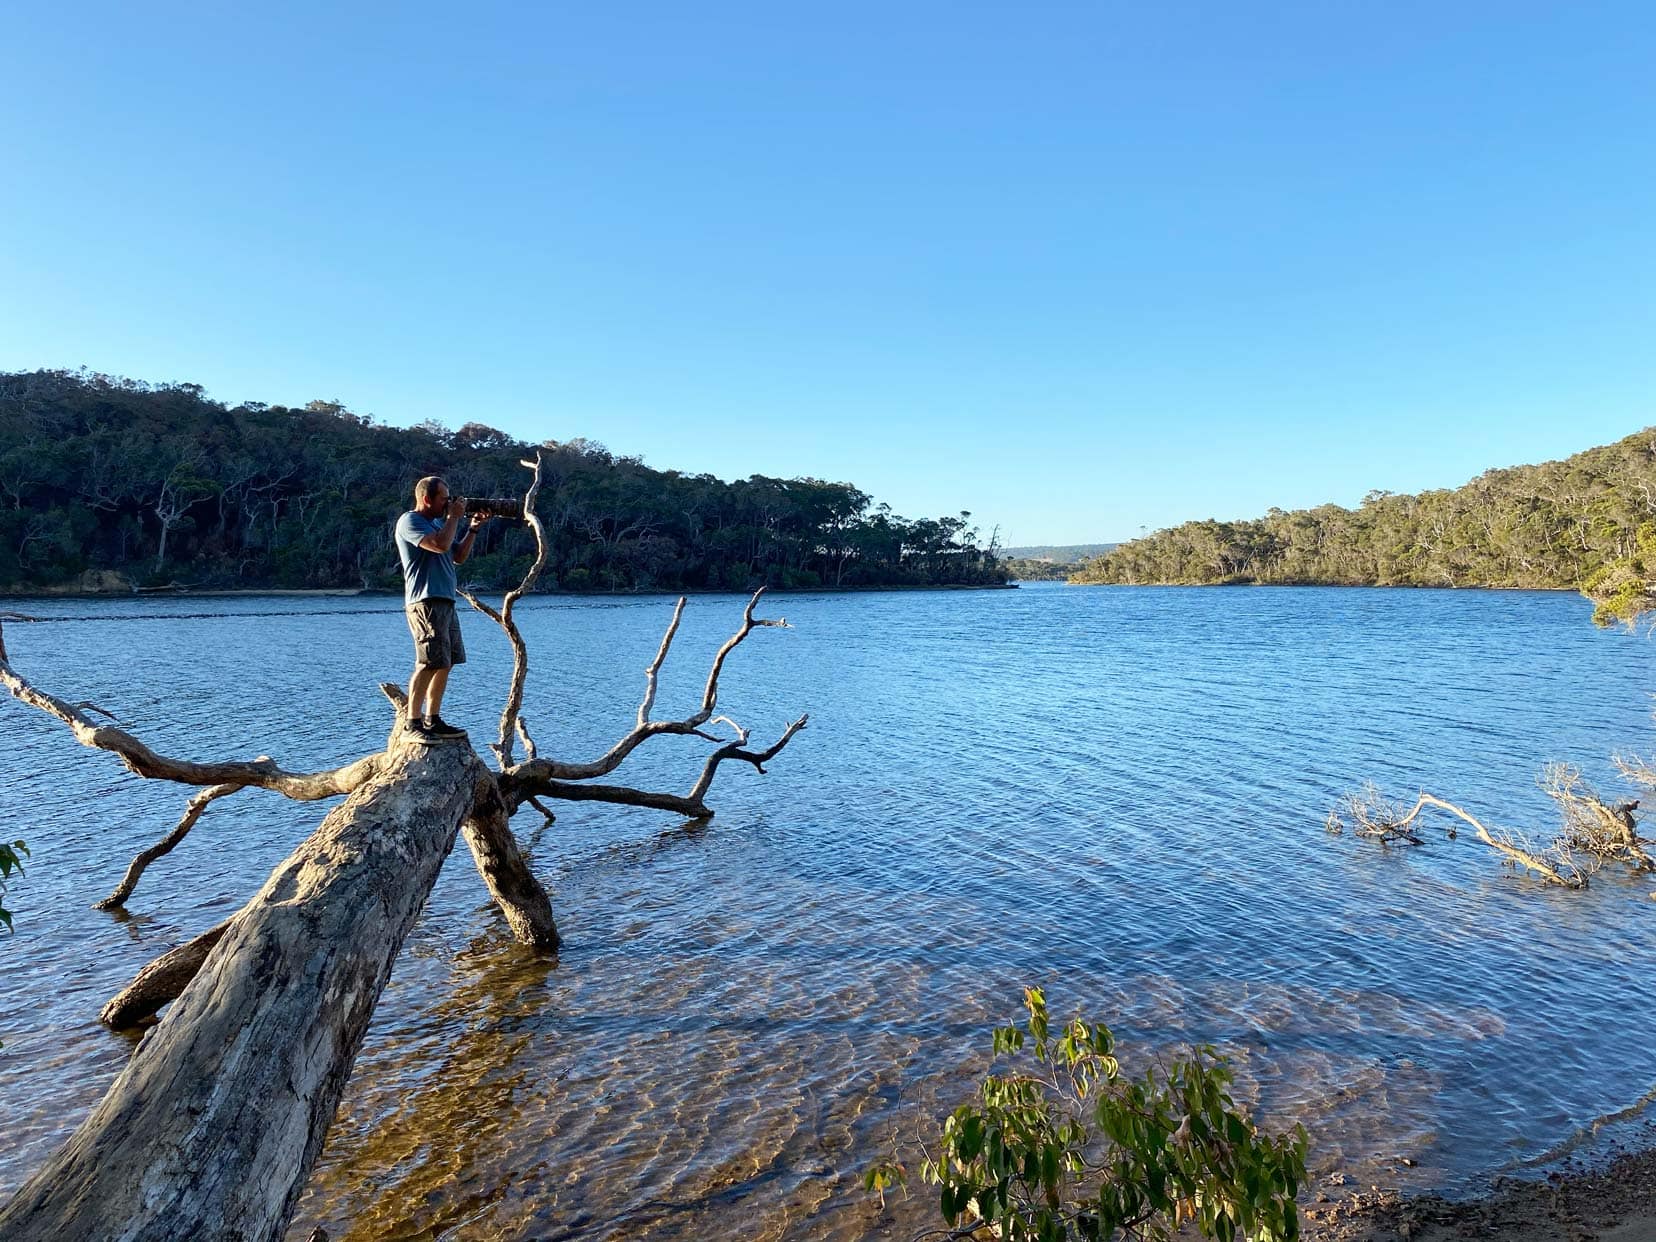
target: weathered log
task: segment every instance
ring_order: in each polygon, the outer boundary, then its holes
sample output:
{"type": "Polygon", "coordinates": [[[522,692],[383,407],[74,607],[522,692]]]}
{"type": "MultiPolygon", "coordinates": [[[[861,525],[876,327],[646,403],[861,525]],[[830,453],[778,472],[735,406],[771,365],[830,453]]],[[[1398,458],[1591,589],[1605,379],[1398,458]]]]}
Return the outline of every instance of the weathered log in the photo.
{"type": "Polygon", "coordinates": [[[100,1022],[115,1030],[132,1027],[151,1016],[179,996],[200,971],[213,947],[222,939],[232,920],[226,919],[190,941],[161,955],[143,968],[126,987],[108,1002],[100,1013],[100,1022]]]}
{"type": "Polygon", "coordinates": [[[509,826],[510,814],[494,779],[486,774],[478,780],[471,811],[461,828],[477,869],[517,941],[545,952],[555,951],[560,943],[549,897],[527,863],[509,826]]]}
{"type": "Polygon", "coordinates": [[[0,1236],[14,1242],[78,1240],[275,1239],[282,1233],[320,1148],[391,965],[472,805],[482,766],[467,745],[409,746],[393,748],[375,778],[354,792],[273,874],[208,955],[205,966],[143,1043],[93,1114],[0,1211],[0,1236]]]}

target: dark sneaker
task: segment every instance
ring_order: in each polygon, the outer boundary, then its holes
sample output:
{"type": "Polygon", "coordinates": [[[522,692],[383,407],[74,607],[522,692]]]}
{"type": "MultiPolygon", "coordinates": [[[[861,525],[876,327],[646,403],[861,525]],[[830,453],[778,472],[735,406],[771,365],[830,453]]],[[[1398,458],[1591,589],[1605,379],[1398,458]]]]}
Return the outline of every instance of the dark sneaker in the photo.
{"type": "Polygon", "coordinates": [[[423,718],[415,716],[405,716],[403,720],[404,727],[409,731],[417,735],[424,736],[428,730],[423,718]]]}
{"type": "Polygon", "coordinates": [[[425,735],[434,738],[463,738],[468,736],[465,730],[458,728],[443,721],[440,716],[430,716],[425,719],[423,729],[425,735]]]}

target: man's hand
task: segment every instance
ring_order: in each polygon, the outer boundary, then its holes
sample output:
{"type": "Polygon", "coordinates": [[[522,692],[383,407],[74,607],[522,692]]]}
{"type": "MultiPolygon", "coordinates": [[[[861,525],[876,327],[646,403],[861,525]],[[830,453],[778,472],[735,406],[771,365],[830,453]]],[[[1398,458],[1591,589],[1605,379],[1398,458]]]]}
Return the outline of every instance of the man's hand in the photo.
{"type": "Polygon", "coordinates": [[[457,497],[450,497],[445,516],[447,520],[453,521],[464,515],[465,509],[465,502],[463,498],[457,497]]]}
{"type": "Polygon", "coordinates": [[[492,512],[482,512],[471,516],[471,525],[473,529],[479,528],[486,522],[495,516],[492,512]]]}

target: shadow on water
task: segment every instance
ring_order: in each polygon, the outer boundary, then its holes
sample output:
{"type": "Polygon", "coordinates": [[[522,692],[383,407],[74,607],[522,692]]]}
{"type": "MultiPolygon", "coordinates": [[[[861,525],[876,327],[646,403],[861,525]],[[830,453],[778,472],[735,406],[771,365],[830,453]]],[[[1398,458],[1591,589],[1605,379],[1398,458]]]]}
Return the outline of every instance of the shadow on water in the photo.
{"type": "Polygon", "coordinates": [[[450,973],[435,986],[423,1030],[402,1030],[381,1041],[357,1063],[357,1080],[393,1079],[400,1085],[393,1099],[348,1088],[321,1173],[313,1178],[295,1219],[326,1228],[330,1237],[354,1239],[417,1238],[437,1235],[466,1220],[498,1193],[480,1177],[501,1132],[522,1123],[534,1089],[557,1085],[558,1077],[545,1082],[523,1058],[536,1040],[555,1040],[557,963],[493,934],[480,934],[452,958],[450,973]]]}

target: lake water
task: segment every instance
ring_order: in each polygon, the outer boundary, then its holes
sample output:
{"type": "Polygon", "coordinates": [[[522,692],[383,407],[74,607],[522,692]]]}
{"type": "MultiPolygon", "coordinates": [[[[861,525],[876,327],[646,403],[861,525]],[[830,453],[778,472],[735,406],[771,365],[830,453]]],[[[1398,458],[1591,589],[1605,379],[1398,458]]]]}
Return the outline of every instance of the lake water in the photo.
{"type": "MultiPolygon", "coordinates": [[[[710,798],[718,817],[694,829],[659,813],[563,802],[544,831],[531,810],[515,821],[552,893],[567,945],[552,964],[509,942],[462,847],[450,860],[386,990],[292,1236],[322,1223],[334,1238],[741,1238],[905,1236],[931,1218],[929,1188],[880,1209],[860,1192],[860,1172],[895,1142],[916,1165],[914,1136],[968,1092],[994,1025],[1015,1014],[1022,984],[1042,983],[1058,1013],[1080,1009],[1113,1025],[1133,1062],[1189,1039],[1216,1042],[1235,1058],[1240,1093],[1276,1123],[1305,1122],[1320,1171],[1461,1192],[1573,1146],[1656,1086],[1656,1015],[1644,992],[1656,931],[1655,883],[1604,872],[1586,893],[1558,892],[1511,873],[1469,836],[1396,852],[1322,831],[1335,797],[1370,777],[1399,796],[1428,788],[1502,825],[1549,830],[1556,820],[1533,778],[1546,760],[1568,759],[1617,796],[1609,755],[1651,747],[1656,650],[1646,639],[1592,629],[1584,602],[1565,594],[1309,589],[1123,589],[1032,586],[1016,591],[788,596],[766,602],[796,628],[756,631],[728,665],[720,704],[766,744],[801,710],[812,722],[764,776],[727,765],[710,798]]],[[[186,844],[151,868],[122,919],[87,908],[180,813],[187,791],[135,779],[42,715],[0,700],[0,830],[35,848],[28,878],[13,889],[17,935],[2,939],[0,1186],[16,1186],[86,1114],[132,1047],[96,1024],[97,1009],[144,963],[242,904],[324,812],[252,790],[213,805],[186,844]]],[[[109,708],[157,749],[194,758],[272,755],[292,770],[332,766],[382,746],[390,715],[375,683],[407,679],[407,633],[394,599],[31,600],[17,607],[62,623],[6,626],[14,666],[40,686],[109,708]]],[[[526,711],[545,754],[592,758],[629,725],[670,599],[535,598],[519,614],[534,654],[526,711]]],[[[695,597],[662,684],[658,718],[692,709],[712,652],[740,619],[739,597],[695,597]]],[[[456,673],[445,715],[489,738],[510,664],[505,640],[475,614],[464,618],[472,662],[456,673]]],[[[705,744],[668,737],[645,746],[617,775],[644,787],[687,790],[705,744]]]]}

